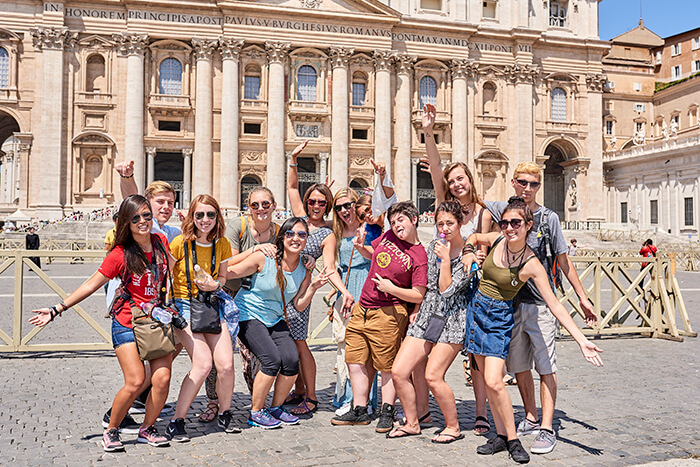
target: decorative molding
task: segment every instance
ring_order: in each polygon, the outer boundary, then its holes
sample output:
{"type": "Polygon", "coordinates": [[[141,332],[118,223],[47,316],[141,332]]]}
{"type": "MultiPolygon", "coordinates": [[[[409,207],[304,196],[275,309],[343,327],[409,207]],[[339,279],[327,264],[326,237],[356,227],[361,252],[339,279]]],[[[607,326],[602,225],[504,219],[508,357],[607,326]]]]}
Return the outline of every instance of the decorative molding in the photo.
{"type": "Polygon", "coordinates": [[[342,67],[347,68],[349,61],[352,56],[354,52],[354,48],[336,47],[330,47],[330,53],[331,59],[330,61],[332,68],[342,67]]]}
{"type": "Polygon", "coordinates": [[[260,164],[266,164],[266,153],[258,151],[245,151],[240,153],[239,162],[243,164],[251,164],[255,165],[260,164]]]}
{"type": "Polygon", "coordinates": [[[268,41],[264,43],[267,53],[269,63],[279,62],[277,63],[283,63],[291,47],[291,43],[277,42],[268,41]]]}
{"type": "Polygon", "coordinates": [[[213,53],[216,48],[218,44],[218,40],[205,39],[193,37],[191,41],[194,50],[195,60],[211,60],[213,53]]]}
{"type": "Polygon", "coordinates": [[[350,164],[348,164],[352,167],[359,168],[364,168],[369,166],[370,164],[370,156],[358,155],[354,156],[350,156],[350,164]]]}
{"type": "Polygon", "coordinates": [[[478,76],[479,70],[479,64],[470,60],[466,59],[453,59],[450,64],[450,68],[452,72],[453,79],[463,79],[470,78],[478,76]]]}
{"type": "Polygon", "coordinates": [[[413,68],[416,58],[417,57],[406,54],[398,54],[394,56],[397,67],[397,73],[402,74],[410,74],[413,68]]]}
{"type": "Polygon", "coordinates": [[[240,53],[245,41],[241,39],[235,39],[225,38],[222,36],[218,38],[219,50],[223,60],[232,59],[237,61],[240,57],[240,53]]]}
{"type": "Polygon", "coordinates": [[[49,28],[32,28],[30,31],[33,41],[34,48],[41,50],[48,49],[61,50],[72,47],[78,39],[78,32],[70,32],[67,27],[62,27],[58,28],[54,27],[49,28]]]}
{"type": "Polygon", "coordinates": [[[300,138],[320,138],[320,124],[303,124],[297,123],[294,125],[295,135],[300,138]]]}
{"type": "Polygon", "coordinates": [[[373,53],[373,58],[376,71],[389,71],[394,57],[394,52],[390,50],[375,50],[373,53]]]}
{"type": "Polygon", "coordinates": [[[183,157],[191,157],[193,153],[193,148],[184,148],[183,147],[182,152],[183,157]]]}
{"type": "Polygon", "coordinates": [[[155,157],[156,155],[157,149],[154,147],[145,147],[145,151],[148,157],[155,157]]]}
{"type": "Polygon", "coordinates": [[[503,70],[507,80],[513,83],[524,83],[533,84],[540,73],[540,71],[537,67],[530,65],[522,65],[518,63],[511,65],[506,65],[503,70]]]}
{"type": "Polygon", "coordinates": [[[300,2],[303,8],[314,9],[315,9],[319,8],[322,3],[323,0],[300,0],[300,2]]]}
{"type": "Polygon", "coordinates": [[[318,156],[320,161],[325,161],[329,159],[330,154],[326,152],[327,153],[319,153],[318,156]]]}
{"type": "Polygon", "coordinates": [[[134,55],[143,55],[148,44],[148,34],[133,34],[125,32],[120,32],[122,33],[112,35],[113,40],[117,46],[120,54],[125,56],[134,55]]]}
{"type": "Polygon", "coordinates": [[[607,81],[607,76],[604,74],[597,73],[599,74],[586,74],[586,81],[587,87],[589,91],[598,92],[603,92],[605,85],[607,81]]]}

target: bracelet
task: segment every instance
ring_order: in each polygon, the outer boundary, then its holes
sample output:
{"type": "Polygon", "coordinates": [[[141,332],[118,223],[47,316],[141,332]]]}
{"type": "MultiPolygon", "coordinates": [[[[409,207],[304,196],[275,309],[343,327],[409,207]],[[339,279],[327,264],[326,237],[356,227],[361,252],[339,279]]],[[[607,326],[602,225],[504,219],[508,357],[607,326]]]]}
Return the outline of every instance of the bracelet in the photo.
{"type": "Polygon", "coordinates": [[[475,252],[475,248],[472,244],[468,243],[466,244],[465,244],[462,250],[463,254],[465,253],[469,253],[469,252],[473,253],[475,252]]]}
{"type": "Polygon", "coordinates": [[[64,302],[65,301],[62,301],[58,303],[62,308],[62,310],[58,313],[61,313],[65,311],[69,308],[64,302]]]}
{"type": "Polygon", "coordinates": [[[56,306],[52,306],[51,308],[50,306],[50,318],[49,322],[53,321],[56,316],[60,316],[62,314],[57,310],[56,306]]]}
{"type": "Polygon", "coordinates": [[[298,163],[293,163],[295,164],[289,164],[289,167],[297,167],[298,165],[298,163]]]}
{"type": "Polygon", "coordinates": [[[128,176],[125,176],[120,174],[120,177],[124,179],[126,179],[133,178],[133,174],[128,176]]]}

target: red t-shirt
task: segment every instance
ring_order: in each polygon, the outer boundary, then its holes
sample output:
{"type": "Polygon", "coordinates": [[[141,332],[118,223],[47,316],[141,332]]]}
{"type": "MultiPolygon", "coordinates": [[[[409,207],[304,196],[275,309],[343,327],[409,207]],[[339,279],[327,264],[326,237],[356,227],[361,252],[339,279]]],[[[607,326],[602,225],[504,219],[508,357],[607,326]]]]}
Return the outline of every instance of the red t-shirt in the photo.
{"type": "MultiPolygon", "coordinates": [[[[657,247],[653,245],[645,245],[640,249],[640,254],[644,257],[655,257],[657,252],[657,247]]],[[[642,263],[641,267],[644,268],[650,263],[642,263]]]]}
{"type": "MultiPolygon", "coordinates": [[[[155,284],[153,275],[149,267],[143,275],[132,274],[129,282],[126,287],[134,302],[138,305],[156,298],[159,296],[159,288],[166,285],[165,283],[167,270],[167,258],[166,261],[159,265],[158,276],[161,284],[155,284]]],[[[121,275],[122,279],[126,274],[124,251],[123,246],[119,245],[110,251],[98,270],[102,274],[111,279],[121,275]]],[[[125,301],[120,312],[114,315],[118,322],[124,326],[132,328],[131,320],[132,315],[129,302],[125,301]]],[[[157,236],[165,247],[166,255],[169,247],[166,237],[162,234],[156,233],[151,236],[157,236]]],[[[145,253],[150,265],[152,259],[152,253],[145,253]]]]}
{"type": "Polygon", "coordinates": [[[397,287],[409,289],[415,286],[427,286],[427,255],[423,246],[419,243],[414,245],[398,238],[391,229],[370,244],[374,247],[374,251],[368,276],[363,286],[359,303],[366,308],[375,308],[402,304],[403,302],[394,296],[378,290],[375,282],[371,280],[377,273],[381,276],[391,280],[397,287]]]}

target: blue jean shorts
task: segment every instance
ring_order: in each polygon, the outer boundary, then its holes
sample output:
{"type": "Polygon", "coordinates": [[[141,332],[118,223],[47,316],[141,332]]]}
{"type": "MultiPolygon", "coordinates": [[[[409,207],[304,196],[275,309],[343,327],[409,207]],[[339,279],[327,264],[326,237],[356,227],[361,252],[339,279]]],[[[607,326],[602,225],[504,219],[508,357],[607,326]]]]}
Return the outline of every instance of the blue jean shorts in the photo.
{"type": "Polygon", "coordinates": [[[514,322],[512,300],[506,301],[492,298],[485,295],[480,291],[476,292],[467,309],[467,318],[465,348],[470,353],[477,355],[496,357],[506,359],[508,355],[514,322]]]}
{"type": "MultiPolygon", "coordinates": [[[[190,303],[189,299],[175,299],[175,304],[177,307],[181,316],[189,323],[191,318],[190,307],[190,303]]],[[[222,321],[224,318],[221,308],[220,306],[219,311],[219,317],[222,321]]]]}
{"type": "Polygon", "coordinates": [[[112,319],[112,336],[113,348],[116,349],[120,346],[124,344],[130,343],[134,343],[135,339],[134,334],[132,329],[124,326],[115,319],[112,319]]]}

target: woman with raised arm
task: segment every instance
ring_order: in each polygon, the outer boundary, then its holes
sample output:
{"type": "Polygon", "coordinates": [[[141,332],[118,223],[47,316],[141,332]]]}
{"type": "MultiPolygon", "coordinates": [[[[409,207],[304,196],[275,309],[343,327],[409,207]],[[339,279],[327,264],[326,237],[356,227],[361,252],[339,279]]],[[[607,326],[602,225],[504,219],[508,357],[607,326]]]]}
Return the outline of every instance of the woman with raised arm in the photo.
{"type": "MultiPolygon", "coordinates": [[[[213,295],[220,290],[226,280],[228,262],[232,255],[230,243],[225,236],[225,222],[218,203],[211,195],[198,195],[192,201],[182,225],[182,234],[172,241],[170,252],[173,260],[173,294],[176,305],[186,320],[193,318],[192,303],[199,301],[210,303],[213,295]],[[198,279],[196,267],[204,273],[204,279],[198,279]]],[[[217,394],[222,395],[218,416],[218,424],[226,433],[239,433],[241,429],[235,426],[230,408],[234,385],[233,353],[230,334],[224,317],[219,315],[220,333],[194,332],[191,326],[174,331],[190,357],[192,365],[190,370],[183,380],[179,394],[175,413],[165,432],[174,443],[190,441],[185,428],[185,417],[200,388],[215,364],[217,369],[217,394]]]]}
{"type": "Polygon", "coordinates": [[[309,305],[314,293],[329,280],[325,270],[311,280],[312,261],[305,265],[301,254],[307,243],[308,229],[305,219],[293,217],[284,222],[275,239],[277,251],[274,259],[267,257],[261,252],[255,252],[243,261],[228,268],[228,277],[237,278],[251,276],[250,288],[241,288],[234,299],[240,311],[240,326],[239,339],[260,360],[261,366],[253,385],[251,411],[247,424],[267,429],[278,427],[282,424],[290,425],[299,423],[299,418],[287,412],[283,407],[285,397],[291,389],[298,372],[299,356],[287,324],[287,304],[299,309],[304,309],[309,305]],[[265,401],[274,383],[274,391],[270,408],[266,408],[265,401]]]}
{"type": "Polygon", "coordinates": [[[578,344],[586,360],[597,366],[603,365],[599,355],[601,350],[584,336],[564,307],[557,299],[550,287],[547,272],[525,242],[533,223],[532,213],[522,198],[512,197],[504,211],[499,224],[502,233],[471,234],[463,250],[465,270],[469,270],[476,259],[475,249],[482,246],[491,248],[482,268],[483,274],[478,290],[467,309],[465,347],[474,357],[476,364],[484,376],[488,398],[497,428],[497,436],[489,439],[487,443],[477,448],[477,453],[487,455],[507,450],[512,458],[519,463],[529,462],[529,456],[518,439],[515,426],[511,399],[503,381],[503,371],[510,344],[514,321],[512,301],[519,290],[531,278],[550,310],[578,344]]]}
{"type": "MultiPolygon", "coordinates": [[[[309,141],[304,141],[292,151],[288,174],[288,195],[293,215],[304,219],[308,222],[309,236],[303,254],[311,257],[315,260],[322,256],[324,268],[329,272],[329,279],[342,296],[343,313],[349,314],[354,300],[343,283],[335,268],[336,246],[336,238],[324,217],[331,212],[333,197],[328,185],[322,184],[315,184],[308,188],[302,200],[298,187],[297,158],[309,141]]],[[[297,416],[315,412],[318,407],[318,400],[315,392],[316,378],[316,363],[307,343],[310,309],[310,304],[302,310],[289,306],[288,311],[290,331],[299,352],[300,368],[300,375],[297,379],[295,390],[285,399],[285,404],[298,404],[291,412],[297,416]]]]}
{"type": "MultiPolygon", "coordinates": [[[[120,276],[124,286],[112,309],[112,342],[124,379],[124,384],[113,400],[110,420],[102,438],[102,444],[105,452],[124,451],[124,446],[120,439],[119,426],[135,399],[144,390],[146,374],[144,362],[140,359],[133,332],[131,307],[150,302],[163,305],[166,297],[168,268],[168,242],[164,235],[151,233],[153,215],[150,204],[144,196],[130,195],[122,202],[119,210],[114,243],[98,271],[61,302],[53,307],[33,310],[37,314],[28,321],[33,325],[44,326],[67,310],[93,294],[111,279],[120,276]]],[[[166,437],[158,433],[154,425],[167,399],[171,374],[172,355],[150,360],[152,389],[146,403],[144,420],[136,441],[154,446],[165,446],[170,443],[166,437]]]]}

